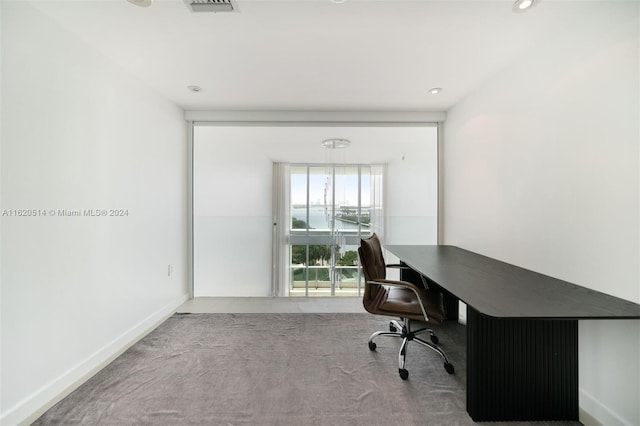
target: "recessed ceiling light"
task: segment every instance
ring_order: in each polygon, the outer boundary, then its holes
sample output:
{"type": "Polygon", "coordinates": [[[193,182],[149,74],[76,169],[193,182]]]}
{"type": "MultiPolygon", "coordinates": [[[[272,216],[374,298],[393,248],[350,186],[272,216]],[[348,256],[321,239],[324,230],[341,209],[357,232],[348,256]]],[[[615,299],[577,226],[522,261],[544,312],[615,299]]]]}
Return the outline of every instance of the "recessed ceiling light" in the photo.
{"type": "Polygon", "coordinates": [[[516,0],[512,7],[512,11],[516,13],[520,13],[529,10],[539,2],[539,0],[516,0]]]}
{"type": "Polygon", "coordinates": [[[433,95],[438,94],[444,90],[441,88],[433,88],[429,90],[429,93],[433,95]]]}
{"type": "Polygon", "coordinates": [[[190,85],[186,87],[189,88],[187,89],[195,93],[198,93],[202,91],[202,88],[200,86],[194,85],[190,85]]]}
{"type": "Polygon", "coordinates": [[[343,3],[347,0],[330,0],[332,3],[339,4],[343,3]]]}
{"type": "Polygon", "coordinates": [[[126,0],[130,3],[140,7],[149,7],[153,2],[153,0],[126,0]]]}

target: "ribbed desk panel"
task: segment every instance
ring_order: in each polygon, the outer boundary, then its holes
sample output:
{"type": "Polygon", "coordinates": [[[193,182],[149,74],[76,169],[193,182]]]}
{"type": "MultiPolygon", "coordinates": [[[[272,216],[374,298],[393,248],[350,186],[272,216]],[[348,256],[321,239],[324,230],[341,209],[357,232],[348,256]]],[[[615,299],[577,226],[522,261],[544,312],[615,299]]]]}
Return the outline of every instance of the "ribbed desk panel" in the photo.
{"type": "Polygon", "coordinates": [[[577,320],[495,319],[482,315],[469,306],[467,316],[467,410],[474,421],[578,420],[578,367],[577,363],[578,329],[577,320]]]}

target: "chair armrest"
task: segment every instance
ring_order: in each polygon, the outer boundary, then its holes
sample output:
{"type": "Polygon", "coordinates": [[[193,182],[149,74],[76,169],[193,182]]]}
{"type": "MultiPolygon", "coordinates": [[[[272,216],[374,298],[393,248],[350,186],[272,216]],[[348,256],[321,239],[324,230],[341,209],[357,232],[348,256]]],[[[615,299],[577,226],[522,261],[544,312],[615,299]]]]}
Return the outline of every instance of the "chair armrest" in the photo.
{"type": "Polygon", "coordinates": [[[415,294],[422,311],[425,321],[429,322],[429,317],[422,301],[422,297],[420,293],[420,288],[414,284],[409,282],[403,281],[390,280],[382,279],[367,282],[370,284],[393,287],[400,287],[410,289],[415,294]]]}
{"type": "Polygon", "coordinates": [[[409,266],[400,264],[387,264],[385,266],[388,268],[407,269],[411,269],[409,266]]]}
{"type": "MultiPolygon", "coordinates": [[[[385,266],[388,268],[394,268],[406,270],[411,270],[412,268],[406,265],[400,264],[386,264],[385,266]]],[[[422,283],[425,289],[429,290],[430,288],[426,279],[423,274],[418,273],[420,276],[422,283]]]]}

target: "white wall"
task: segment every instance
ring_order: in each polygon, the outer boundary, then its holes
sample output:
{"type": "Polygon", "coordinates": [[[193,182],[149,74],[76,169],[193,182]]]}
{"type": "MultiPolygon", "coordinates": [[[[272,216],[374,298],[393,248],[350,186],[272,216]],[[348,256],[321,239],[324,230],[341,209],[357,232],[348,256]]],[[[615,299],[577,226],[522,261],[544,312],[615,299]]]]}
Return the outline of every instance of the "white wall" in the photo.
{"type": "Polygon", "coordinates": [[[277,161],[299,163],[318,163],[334,161],[349,163],[388,163],[387,194],[387,243],[435,243],[437,228],[437,133],[435,127],[287,127],[197,126],[194,135],[194,296],[199,297],[256,297],[269,295],[272,263],[272,162],[277,161]],[[331,137],[348,138],[352,143],[340,159],[330,159],[320,141],[331,137]],[[418,192],[406,182],[421,182],[421,187],[418,192]]]}
{"type": "Polygon", "coordinates": [[[6,211],[13,209],[42,209],[47,216],[31,217],[2,216],[1,406],[0,423],[9,425],[22,421],[108,359],[187,299],[186,226],[186,127],[181,110],[95,52],[26,2],[2,2],[2,208],[6,211]],[[60,217],[58,209],[127,209],[128,217],[60,217]],[[173,275],[168,277],[168,264],[173,266],[173,275]]]}
{"type": "MultiPolygon", "coordinates": [[[[635,2],[579,2],[561,3],[543,2],[529,13],[541,13],[544,9],[572,5],[574,17],[570,22],[563,22],[564,36],[540,43],[449,111],[445,128],[444,159],[444,189],[445,243],[455,245],[629,300],[640,303],[640,194],[639,183],[640,105],[639,4],[635,2]]],[[[640,325],[638,321],[581,321],[579,327],[579,379],[582,420],[588,424],[591,417],[604,424],[640,425],[640,325]]]]}

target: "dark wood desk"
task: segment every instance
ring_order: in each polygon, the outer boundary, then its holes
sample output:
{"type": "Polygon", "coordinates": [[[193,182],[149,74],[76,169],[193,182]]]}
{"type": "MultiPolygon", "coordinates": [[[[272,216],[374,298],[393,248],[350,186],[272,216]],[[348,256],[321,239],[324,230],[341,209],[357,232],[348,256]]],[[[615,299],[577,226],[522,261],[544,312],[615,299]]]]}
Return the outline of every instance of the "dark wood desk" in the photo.
{"type": "Polygon", "coordinates": [[[640,319],[640,305],[471,252],[454,246],[390,245],[386,249],[438,287],[456,304],[458,299],[467,304],[467,410],[474,421],[578,420],[578,319],[640,319]]]}

